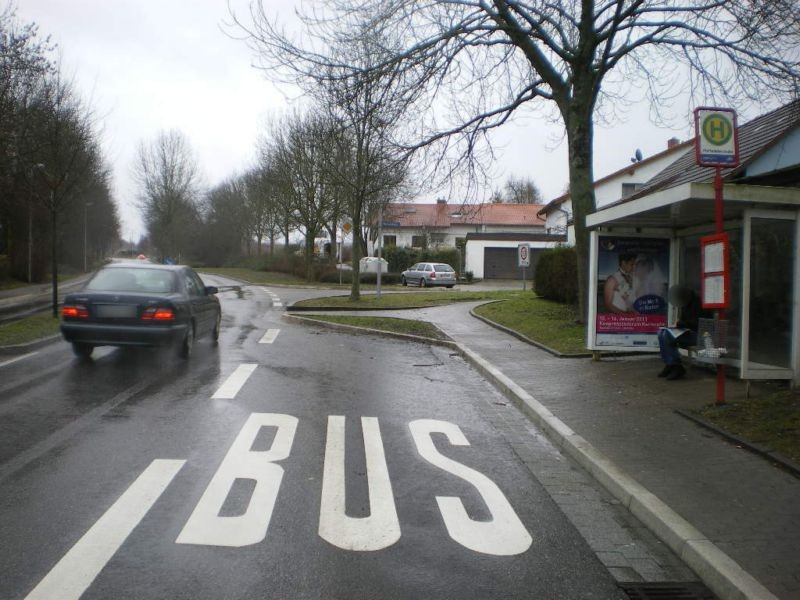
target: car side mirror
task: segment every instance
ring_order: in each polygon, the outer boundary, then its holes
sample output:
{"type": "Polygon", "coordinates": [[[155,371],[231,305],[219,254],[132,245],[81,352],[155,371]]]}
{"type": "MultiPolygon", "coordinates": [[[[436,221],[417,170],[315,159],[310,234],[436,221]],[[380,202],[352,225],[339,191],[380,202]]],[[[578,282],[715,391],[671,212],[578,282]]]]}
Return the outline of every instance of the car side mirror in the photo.
{"type": "Polygon", "coordinates": [[[208,286],[204,287],[206,295],[212,295],[217,294],[219,290],[216,286],[208,286]]]}

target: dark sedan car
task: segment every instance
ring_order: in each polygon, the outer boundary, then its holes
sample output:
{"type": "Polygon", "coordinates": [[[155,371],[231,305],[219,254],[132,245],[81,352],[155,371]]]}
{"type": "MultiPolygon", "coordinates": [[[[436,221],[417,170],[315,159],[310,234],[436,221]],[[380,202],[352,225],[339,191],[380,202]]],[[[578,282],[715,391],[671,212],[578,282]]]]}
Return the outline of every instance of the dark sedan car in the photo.
{"type": "Polygon", "coordinates": [[[174,346],[182,357],[189,358],[195,339],[210,335],[216,344],[220,332],[221,310],[216,287],[205,286],[199,276],[189,267],[143,263],[124,262],[111,264],[98,271],[80,291],[67,295],[63,301],[61,330],[64,338],[72,344],[75,354],[83,358],[89,358],[95,346],[174,346]]]}

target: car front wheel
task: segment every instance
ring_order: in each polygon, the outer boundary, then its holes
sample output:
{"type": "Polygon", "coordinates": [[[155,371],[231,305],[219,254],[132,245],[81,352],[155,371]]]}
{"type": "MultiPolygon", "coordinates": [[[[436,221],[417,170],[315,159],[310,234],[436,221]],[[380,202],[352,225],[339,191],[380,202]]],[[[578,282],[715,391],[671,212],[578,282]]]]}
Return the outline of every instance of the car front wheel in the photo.
{"type": "Polygon", "coordinates": [[[406,276],[401,276],[401,285],[405,287],[406,285],[407,287],[407,281],[405,277],[406,276]]]}

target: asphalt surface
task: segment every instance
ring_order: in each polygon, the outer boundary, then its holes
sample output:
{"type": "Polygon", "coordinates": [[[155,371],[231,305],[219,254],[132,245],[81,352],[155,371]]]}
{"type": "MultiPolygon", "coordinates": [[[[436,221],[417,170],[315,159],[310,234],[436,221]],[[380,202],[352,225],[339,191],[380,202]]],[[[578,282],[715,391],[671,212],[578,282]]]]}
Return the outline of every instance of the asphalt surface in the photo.
{"type": "MultiPolygon", "coordinates": [[[[369,336],[356,336],[288,323],[280,318],[284,305],[314,292],[252,287],[220,294],[225,318],[219,346],[200,339],[188,364],[164,351],[99,349],[91,363],[77,361],[63,341],[9,364],[0,358],[0,598],[106,599],[397,598],[486,598],[601,599],[624,598],[611,575],[503,434],[502,425],[486,417],[487,406],[503,405],[504,399],[464,362],[445,349],[369,336]]],[[[564,460],[553,447],[542,445],[541,460],[564,460]]],[[[220,277],[204,277],[210,283],[225,284],[220,277]]]]}

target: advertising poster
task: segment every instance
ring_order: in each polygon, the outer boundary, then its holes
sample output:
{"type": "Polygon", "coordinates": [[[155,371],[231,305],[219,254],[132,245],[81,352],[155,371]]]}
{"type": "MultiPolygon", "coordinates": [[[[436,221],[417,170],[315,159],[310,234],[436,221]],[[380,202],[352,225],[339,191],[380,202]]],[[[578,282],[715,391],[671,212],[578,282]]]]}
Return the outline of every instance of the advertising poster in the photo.
{"type": "Polygon", "coordinates": [[[658,348],[657,335],[659,328],[667,325],[670,251],[670,240],[662,238],[638,238],[599,235],[598,240],[598,292],[595,331],[595,346],[600,347],[647,347],[658,348]]]}

